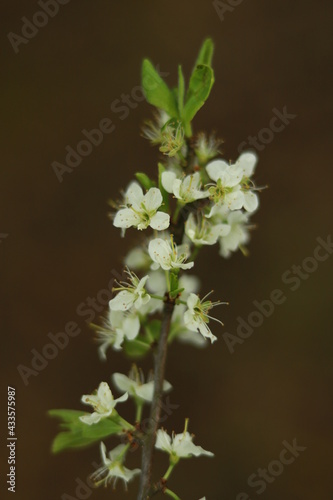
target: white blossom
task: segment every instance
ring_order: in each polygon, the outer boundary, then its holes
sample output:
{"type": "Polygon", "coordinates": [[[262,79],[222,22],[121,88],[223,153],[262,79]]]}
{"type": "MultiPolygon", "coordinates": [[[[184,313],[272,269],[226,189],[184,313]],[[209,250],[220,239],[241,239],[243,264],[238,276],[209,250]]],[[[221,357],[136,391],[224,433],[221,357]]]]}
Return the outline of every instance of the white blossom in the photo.
{"type": "Polygon", "coordinates": [[[145,288],[146,281],[148,280],[149,276],[147,275],[140,279],[134,273],[127,270],[127,274],[129,275],[129,279],[130,283],[125,282],[121,282],[118,288],[114,288],[115,291],[118,291],[117,295],[109,301],[109,306],[111,310],[119,311],[127,311],[133,307],[138,310],[143,306],[149,302],[151,298],[147,292],[145,288]]]}
{"type": "Polygon", "coordinates": [[[193,174],[187,176],[182,180],[176,177],[178,176],[173,172],[167,171],[162,173],[162,184],[165,190],[169,193],[173,193],[175,197],[183,203],[183,204],[190,203],[199,199],[206,198],[211,194],[207,191],[200,190],[201,184],[201,179],[199,171],[193,174]]]}
{"type": "Polygon", "coordinates": [[[242,188],[244,196],[244,202],[243,206],[247,212],[251,212],[255,211],[259,205],[259,201],[258,197],[251,189],[253,188],[253,184],[250,178],[253,175],[257,161],[257,157],[254,153],[250,152],[246,152],[241,154],[236,164],[242,170],[243,174],[242,184],[242,188]]]}
{"type": "Polygon", "coordinates": [[[170,216],[162,211],[158,211],[158,209],[162,204],[163,201],[161,191],[157,188],[150,188],[144,196],[142,189],[137,182],[132,182],[125,193],[124,206],[127,208],[121,208],[116,214],[114,221],[114,226],[125,229],[133,226],[140,230],[146,229],[149,226],[157,230],[163,230],[170,226],[170,216]]]}
{"type": "Polygon", "coordinates": [[[148,252],[146,246],[137,246],[130,250],[126,256],[124,260],[125,265],[129,268],[135,270],[133,271],[144,270],[149,269],[151,264],[151,259],[148,252]]]}
{"type": "Polygon", "coordinates": [[[132,340],[137,337],[140,329],[140,321],[138,315],[134,312],[128,312],[109,310],[107,316],[104,326],[98,327],[96,328],[97,336],[97,340],[100,344],[98,351],[101,359],[106,361],[106,351],[111,346],[116,350],[121,350],[124,339],[132,340]]]}
{"type": "Polygon", "coordinates": [[[126,451],[126,444],[120,444],[106,455],[106,445],[101,441],[100,448],[103,466],[99,468],[91,475],[91,478],[99,487],[102,483],[106,486],[113,483],[114,487],[119,479],[123,480],[127,490],[127,483],[133,479],[137,475],[141,473],[140,469],[129,470],[123,465],[124,455],[126,451]]]}
{"type": "MultiPolygon", "coordinates": [[[[199,332],[190,330],[184,325],[184,314],[186,310],[186,305],[180,303],[175,305],[172,317],[172,321],[170,333],[170,339],[175,338],[182,343],[187,344],[200,348],[207,345],[207,341],[199,332]]],[[[199,290],[200,284],[200,279],[193,275],[183,274],[179,279],[179,288],[184,288],[181,299],[186,301],[190,293],[195,293],[199,290]]]]}
{"type": "Polygon", "coordinates": [[[197,294],[191,293],[187,300],[187,309],[184,315],[184,323],[186,327],[190,330],[195,331],[199,331],[205,338],[209,338],[212,344],[218,338],[213,335],[208,325],[210,318],[222,324],[220,321],[215,318],[212,318],[208,313],[213,307],[223,303],[217,302],[205,301],[206,296],[201,301],[197,294]]]}
{"type": "Polygon", "coordinates": [[[225,223],[219,223],[215,224],[209,220],[204,217],[201,218],[201,220],[196,221],[194,214],[191,213],[188,218],[185,225],[185,233],[187,236],[194,244],[199,246],[204,245],[212,245],[216,243],[219,237],[227,235],[229,233],[230,229],[229,225],[225,223]]]}
{"type": "Polygon", "coordinates": [[[157,238],[150,241],[148,248],[149,254],[155,265],[152,266],[153,269],[158,269],[160,266],[163,270],[178,269],[189,269],[194,266],[194,262],[184,263],[189,255],[189,249],[188,245],[181,245],[177,246],[173,241],[173,237],[169,241],[161,238],[157,238]]]}
{"type": "MultiPolygon", "coordinates": [[[[139,399],[149,402],[151,402],[153,398],[154,388],[154,380],[148,380],[148,382],[144,383],[142,373],[138,370],[135,364],[129,375],[129,377],[123,374],[119,373],[114,373],[112,377],[113,381],[117,388],[121,391],[125,391],[131,396],[137,399],[139,399]]],[[[163,381],[163,391],[166,392],[172,389],[171,384],[167,381],[163,381]]]]}
{"type": "Polygon", "coordinates": [[[209,176],[216,184],[209,188],[210,198],[215,204],[212,208],[210,213],[207,217],[214,216],[219,206],[225,206],[232,210],[238,210],[244,207],[249,212],[253,212],[258,206],[259,201],[257,195],[252,191],[254,187],[252,180],[250,178],[254,171],[257,160],[256,154],[247,152],[248,153],[242,153],[236,162],[230,165],[223,160],[215,160],[209,163],[206,167],[207,172],[209,176]]]}
{"type": "Polygon", "coordinates": [[[82,403],[93,406],[94,411],[92,414],[86,415],[79,417],[82,422],[89,425],[96,424],[102,419],[110,416],[117,403],[126,401],[128,398],[127,392],[120,397],[115,400],[110,388],[106,382],[101,382],[98,388],[97,393],[90,395],[83,395],[81,399],[82,403]]]}
{"type": "Polygon", "coordinates": [[[234,211],[227,216],[227,220],[230,227],[230,232],[224,236],[219,239],[220,247],[220,255],[226,258],[230,257],[231,253],[237,250],[243,245],[247,244],[250,238],[249,233],[247,227],[248,218],[248,214],[244,213],[240,211],[234,211]]]}
{"type": "Polygon", "coordinates": [[[214,454],[193,443],[193,436],[188,432],[184,430],[184,432],[179,434],[175,434],[173,433],[171,437],[165,430],[161,429],[157,430],[157,435],[155,447],[169,454],[171,460],[175,460],[182,458],[188,458],[191,456],[199,457],[197,456],[203,455],[212,457],[214,454]]]}
{"type": "Polygon", "coordinates": [[[227,164],[224,160],[214,160],[207,165],[206,169],[209,176],[216,184],[209,188],[210,198],[215,204],[212,209],[210,214],[207,217],[214,215],[216,208],[214,207],[225,206],[230,210],[240,209],[243,205],[244,201],[244,195],[241,189],[241,182],[243,175],[242,170],[232,165],[227,164]]]}

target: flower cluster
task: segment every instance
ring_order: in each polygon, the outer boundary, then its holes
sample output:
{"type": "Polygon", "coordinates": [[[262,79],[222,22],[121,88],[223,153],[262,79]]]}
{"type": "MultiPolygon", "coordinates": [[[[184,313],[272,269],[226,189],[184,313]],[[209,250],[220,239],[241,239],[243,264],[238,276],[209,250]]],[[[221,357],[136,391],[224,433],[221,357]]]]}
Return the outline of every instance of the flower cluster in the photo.
{"type": "Polygon", "coordinates": [[[92,394],[82,396],[81,402],[92,407],[92,413],[59,410],[68,433],[60,433],[57,445],[59,448],[85,446],[99,440],[103,465],[91,476],[97,485],[115,484],[120,479],[126,484],[141,474],[139,498],[150,498],[152,483],[149,473],[151,468],[153,447],[169,454],[169,467],[163,477],[154,486],[176,500],[180,498],[168,488],[167,482],[172,471],[181,459],[203,455],[211,458],[212,453],[193,443],[193,436],[187,431],[188,419],[182,433],[169,435],[164,429],[158,427],[162,395],[173,388],[164,378],[167,346],[175,340],[201,347],[214,343],[218,337],[211,329],[211,320],[224,324],[210,314],[213,308],[226,302],[210,301],[210,292],[202,298],[199,292],[200,283],[197,277],[186,272],[193,269],[200,249],[218,244],[220,257],[228,258],[239,249],[245,254],[250,237],[250,217],[259,207],[258,190],[253,180],[257,157],[253,152],[243,152],[234,164],[221,159],[220,142],[215,136],[192,132],[192,120],[207,98],[214,82],[214,74],[211,64],[214,43],[207,38],[200,51],[186,91],[182,68],[178,67],[178,89],[169,89],[148,59],[144,61],[142,69],[142,85],[148,102],[157,108],[156,120],[145,123],[144,136],[164,154],[156,176],[152,178],[139,171],[123,193],[120,201],[112,204],[115,210],[111,214],[114,226],[121,229],[122,237],[128,229],[133,228],[144,234],[138,245],[130,250],[124,260],[124,280],[116,281],[102,325],[94,325],[100,358],[105,362],[111,349],[124,352],[130,358],[140,358],[153,353],[155,370],[145,378],[142,371],[134,363],[128,375],[116,372],[110,378],[121,395],[115,399],[107,382],[102,382],[92,394]],[[129,469],[124,466],[128,449],[143,446],[142,468],[129,469]],[[130,398],[136,410],[134,422],[130,424],[119,415],[116,406],[130,398]],[[114,435],[120,436],[123,442],[107,454],[104,439],[114,435]],[[148,431],[143,424],[142,416],[147,404],[151,405],[148,431]]]}

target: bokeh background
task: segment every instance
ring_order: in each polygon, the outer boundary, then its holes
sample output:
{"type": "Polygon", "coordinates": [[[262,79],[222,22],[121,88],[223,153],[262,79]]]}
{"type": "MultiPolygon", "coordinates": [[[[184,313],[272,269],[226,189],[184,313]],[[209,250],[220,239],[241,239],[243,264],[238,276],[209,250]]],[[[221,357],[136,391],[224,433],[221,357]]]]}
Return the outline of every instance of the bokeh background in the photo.
{"type": "MultiPolygon", "coordinates": [[[[332,87],[331,72],[333,7],[331,1],[242,1],[219,16],[213,3],[201,0],[135,1],[73,0],[59,8],[58,14],[15,53],[6,35],[11,32],[21,35],[23,15],[30,19],[40,8],[35,1],[6,2],[2,6],[1,24],[3,61],[1,82],[2,154],[0,210],[2,307],[3,311],[1,379],[3,383],[1,436],[6,437],[6,385],[16,387],[17,409],[17,499],[136,498],[137,480],[125,494],[121,483],[115,491],[101,489],[75,495],[77,477],[85,482],[99,456],[98,445],[84,451],[52,456],[49,447],[58,425],[45,416],[49,408],[82,408],[80,398],[116,371],[127,372],[131,362],[113,352],[105,365],[99,362],[91,331],[76,308],[108,285],[113,270],[122,271],[122,257],[136,239],[135,230],[122,240],[109,219],[107,199],[116,197],[139,170],[154,174],[158,155],[140,135],[140,126],[152,111],[148,103],[137,101],[123,113],[112,111],[110,105],[139,85],[142,57],[150,57],[167,75],[168,84],[176,84],[177,64],[181,62],[188,75],[203,37],[212,36],[216,45],[214,63],[216,82],[210,98],[195,120],[196,130],[215,130],[224,140],[224,158],[236,160],[240,143],[268,127],[275,108],[296,115],[284,129],[260,149],[256,180],[258,185],[270,185],[261,195],[261,208],[254,217],[257,227],[252,237],[249,259],[238,253],[228,261],[218,258],[216,246],[202,253],[195,271],[204,279],[203,291],[213,290],[232,305],[218,311],[226,327],[213,326],[220,340],[206,350],[174,345],[168,355],[167,379],[175,385],[169,400],[179,406],[164,424],[170,430],[182,431],[184,418],[190,416],[190,430],[196,434],[197,443],[216,453],[215,460],[202,458],[181,462],[169,485],[185,500],[235,500],[240,493],[271,500],[312,500],[333,498],[332,471],[332,255],[293,291],[281,280],[284,273],[313,254],[318,236],[325,240],[332,231],[332,174],[331,153],[332,87]],[[67,145],[74,147],[83,139],[81,130],[96,128],[102,118],[110,118],[116,127],[60,184],[50,164],[55,161],[64,163],[67,145]],[[236,333],[238,315],[245,319],[255,308],[253,301],[267,299],[275,288],[281,289],[287,299],[231,354],[222,336],[223,332],[236,333]],[[49,341],[47,334],[61,332],[69,321],[77,322],[81,332],[46,368],[24,385],[16,366],[31,366],[32,348],[40,352],[49,341]],[[284,442],[295,440],[307,449],[270,484],[261,496],[246,483],[249,476],[279,457],[284,442]]],[[[7,449],[2,440],[1,497],[6,498],[7,449]]],[[[167,455],[156,454],[156,474],[167,466],[167,455]]],[[[130,466],[138,466],[139,455],[130,455],[130,466]]],[[[122,407],[125,416],[132,418],[131,404],[122,407]]]]}

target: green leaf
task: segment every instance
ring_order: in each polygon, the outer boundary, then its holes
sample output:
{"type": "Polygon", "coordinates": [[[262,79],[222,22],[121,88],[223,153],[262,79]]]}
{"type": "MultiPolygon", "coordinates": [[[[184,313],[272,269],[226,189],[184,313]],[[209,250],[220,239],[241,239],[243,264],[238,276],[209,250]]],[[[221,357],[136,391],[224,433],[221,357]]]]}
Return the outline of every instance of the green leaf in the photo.
{"type": "Polygon", "coordinates": [[[201,47],[195,64],[194,69],[199,65],[206,65],[211,67],[212,60],[214,49],[214,44],[211,38],[206,38],[208,39],[205,39],[201,47]]]}
{"type": "Polygon", "coordinates": [[[53,453],[58,453],[67,449],[74,449],[88,446],[106,437],[116,434],[121,433],[124,427],[123,421],[114,409],[112,417],[100,420],[97,424],[88,425],[80,421],[79,418],[87,413],[79,411],[60,409],[55,409],[48,412],[49,416],[57,418],[61,420],[60,424],[60,428],[65,430],[57,435],[53,441],[51,449],[53,453]]]}
{"type": "Polygon", "coordinates": [[[179,65],[178,68],[178,106],[180,117],[182,113],[184,105],[185,85],[184,76],[183,74],[181,65],[179,65]]]}
{"type": "Polygon", "coordinates": [[[148,344],[147,341],[144,336],[140,335],[139,336],[135,338],[136,339],[130,341],[125,339],[123,346],[125,353],[130,357],[132,357],[137,358],[142,357],[148,353],[151,347],[149,342],[148,344]]]}
{"type": "Polygon", "coordinates": [[[179,288],[178,270],[176,270],[170,271],[170,275],[169,273],[170,279],[170,295],[173,299],[174,298],[177,296],[179,288]]]}
{"type": "Polygon", "coordinates": [[[170,296],[175,299],[175,298],[185,290],[184,288],[178,288],[176,289],[171,292],[170,291],[170,296]]]}
{"type": "MultiPolygon", "coordinates": [[[[192,73],[186,98],[186,102],[184,108],[182,117],[186,127],[188,126],[200,108],[202,107],[209,95],[214,81],[214,72],[209,66],[203,65],[199,65],[192,73]]],[[[186,132],[188,133],[187,127],[186,132]]]]}
{"type": "Polygon", "coordinates": [[[151,104],[167,112],[170,117],[178,117],[177,103],[174,95],[160,76],[152,64],[148,59],[144,59],[142,66],[142,85],[147,101],[151,104]]]}
{"type": "Polygon", "coordinates": [[[164,188],[162,184],[162,173],[166,170],[163,164],[162,163],[158,163],[159,177],[159,188],[161,192],[163,199],[164,205],[163,205],[158,209],[167,213],[169,212],[169,194],[164,188]]]}
{"type": "Polygon", "coordinates": [[[137,179],[144,189],[148,190],[152,187],[155,187],[156,183],[148,177],[145,173],[137,172],[135,175],[137,179]]]}
{"type": "Polygon", "coordinates": [[[161,324],[161,320],[154,319],[147,324],[145,328],[148,330],[149,336],[156,341],[157,340],[158,340],[160,336],[161,324]]]}

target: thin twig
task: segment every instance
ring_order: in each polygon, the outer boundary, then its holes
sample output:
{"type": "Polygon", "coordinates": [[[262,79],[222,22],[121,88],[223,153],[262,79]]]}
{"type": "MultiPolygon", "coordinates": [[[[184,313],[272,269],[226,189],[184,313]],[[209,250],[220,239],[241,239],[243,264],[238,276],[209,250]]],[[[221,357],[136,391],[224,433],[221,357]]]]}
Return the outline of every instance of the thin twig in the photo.
{"type": "Polygon", "coordinates": [[[156,433],[159,423],[161,408],[161,403],[165,370],[167,347],[167,341],[171,323],[171,319],[174,308],[174,302],[168,298],[164,306],[160,337],[157,349],[154,358],[154,391],[150,414],[149,427],[143,446],[142,455],[141,479],[139,489],[138,500],[148,500],[151,483],[151,474],[153,453],[156,437],[156,433]]]}

